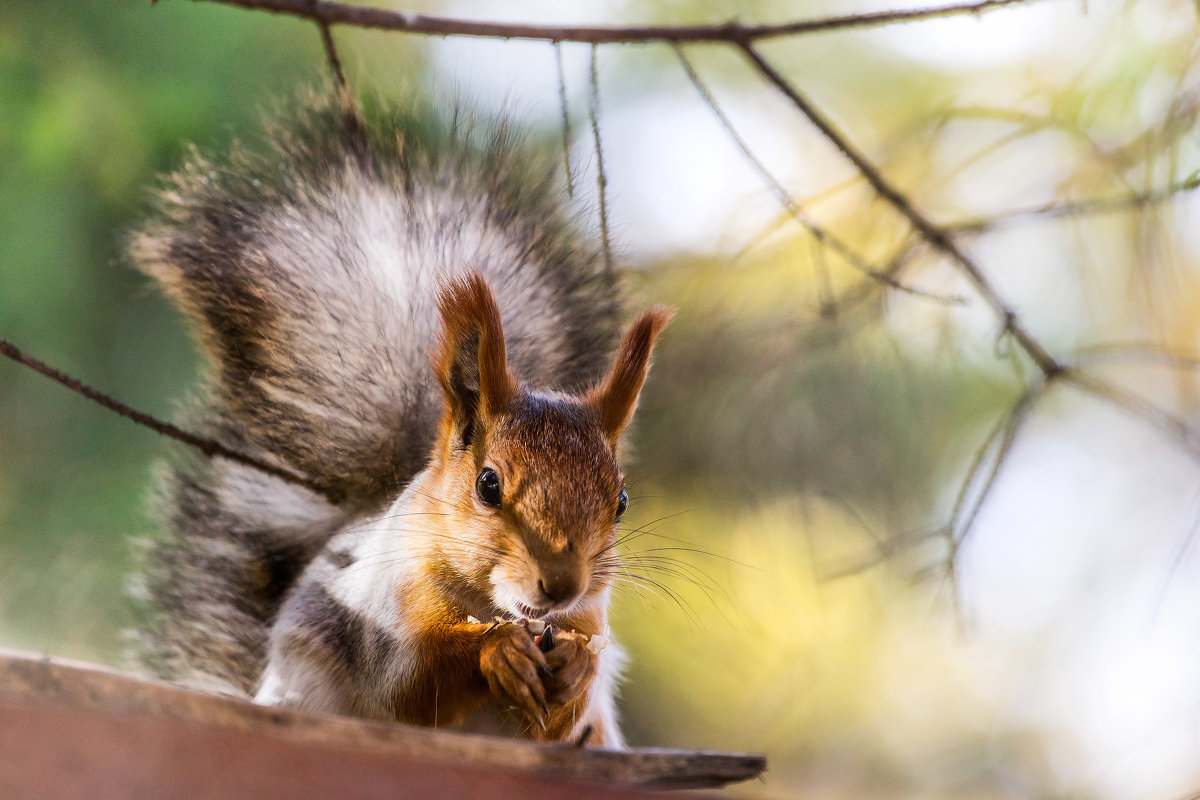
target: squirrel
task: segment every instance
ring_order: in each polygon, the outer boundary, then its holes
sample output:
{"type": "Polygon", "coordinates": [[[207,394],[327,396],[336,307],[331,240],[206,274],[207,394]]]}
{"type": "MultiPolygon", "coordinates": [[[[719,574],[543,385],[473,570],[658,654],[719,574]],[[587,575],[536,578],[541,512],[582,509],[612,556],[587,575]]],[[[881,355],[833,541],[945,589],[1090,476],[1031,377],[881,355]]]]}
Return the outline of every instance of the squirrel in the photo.
{"type": "Polygon", "coordinates": [[[189,319],[204,358],[201,384],[182,411],[197,434],[311,480],[308,488],[231,460],[182,452],[160,470],[158,504],[164,532],[148,541],[134,591],[146,616],[135,637],[135,659],[157,677],[282,707],[548,740],[623,747],[613,701],[622,652],[607,643],[609,595],[620,570],[616,530],[629,501],[619,463],[622,432],[629,423],[669,309],[652,307],[617,337],[621,295],[595,241],[571,215],[552,162],[501,122],[484,123],[457,109],[447,119],[411,105],[363,107],[354,126],[330,94],[317,92],[268,120],[259,145],[234,144],[224,160],[194,150],[157,192],[155,212],[129,239],[130,257],[189,319]]]}

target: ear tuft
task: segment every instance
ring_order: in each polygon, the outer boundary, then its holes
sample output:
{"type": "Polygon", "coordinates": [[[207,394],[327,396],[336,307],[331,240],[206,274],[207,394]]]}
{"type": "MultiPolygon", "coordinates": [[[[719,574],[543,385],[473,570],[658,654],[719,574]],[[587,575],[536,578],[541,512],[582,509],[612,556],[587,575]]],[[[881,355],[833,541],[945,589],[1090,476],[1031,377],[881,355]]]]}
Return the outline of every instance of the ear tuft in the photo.
{"type": "Polygon", "coordinates": [[[482,275],[476,271],[462,277],[449,280],[438,293],[438,306],[442,323],[442,334],[434,361],[435,372],[447,399],[447,412],[459,434],[462,446],[469,445],[480,423],[485,423],[508,406],[517,390],[516,381],[508,371],[504,337],[499,310],[494,297],[482,275]]]}
{"type": "Polygon", "coordinates": [[[619,346],[612,370],[588,395],[587,400],[599,415],[602,426],[611,443],[615,446],[634,413],[639,395],[649,370],[651,353],[658,337],[673,315],[672,309],[662,306],[657,306],[639,316],[626,332],[619,346]]]}

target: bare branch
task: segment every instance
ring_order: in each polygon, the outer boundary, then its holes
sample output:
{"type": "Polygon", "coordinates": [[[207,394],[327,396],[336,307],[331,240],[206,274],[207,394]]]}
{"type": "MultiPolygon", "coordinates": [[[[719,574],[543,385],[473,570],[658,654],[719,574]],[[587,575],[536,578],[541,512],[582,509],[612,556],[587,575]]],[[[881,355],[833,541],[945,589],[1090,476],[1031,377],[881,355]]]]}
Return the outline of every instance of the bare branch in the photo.
{"type": "Polygon", "coordinates": [[[1119,196],[1064,203],[1049,203],[1033,207],[1012,210],[998,214],[961,221],[943,226],[946,231],[956,234],[978,234],[1026,221],[1050,220],[1122,212],[1139,209],[1169,201],[1178,195],[1200,189],[1200,173],[1181,182],[1148,192],[1127,194],[1119,196]]]}
{"type": "Polygon", "coordinates": [[[944,569],[950,579],[955,581],[958,555],[973,529],[978,517],[992,490],[1015,443],[1020,430],[1039,399],[1045,394],[1050,382],[1040,382],[1025,389],[1015,403],[996,423],[975,452],[963,478],[946,524],[936,529],[906,533],[876,543],[876,552],[871,556],[824,574],[824,578],[832,580],[857,575],[880,564],[904,550],[918,546],[939,535],[948,541],[947,557],[935,567],[944,569]],[[979,485],[972,502],[973,489],[979,485]]]}
{"type": "Polygon", "coordinates": [[[332,37],[329,24],[323,21],[318,21],[317,24],[321,34],[324,47],[329,65],[339,89],[348,93],[348,83],[332,37]]]}
{"type": "MultiPolygon", "coordinates": [[[[964,298],[943,296],[917,289],[902,283],[895,276],[895,270],[877,268],[871,264],[857,251],[843,240],[821,225],[804,211],[800,204],[754,153],[738,132],[679,45],[675,44],[674,49],[682,67],[692,85],[713,114],[722,125],[730,139],[773,191],[784,210],[797,222],[808,231],[819,244],[827,245],[839,254],[850,265],[874,281],[896,290],[948,304],[962,304],[964,298]]],[[[824,308],[830,302],[826,291],[822,296],[821,304],[824,308]]]]}
{"type": "Polygon", "coordinates": [[[554,46],[557,76],[558,80],[562,130],[562,141],[564,164],[569,198],[574,199],[575,194],[574,185],[574,179],[570,152],[571,136],[570,117],[561,42],[555,42],[554,46]]]}
{"type": "Polygon", "coordinates": [[[833,292],[829,269],[825,257],[825,249],[820,239],[815,236],[810,239],[812,255],[811,259],[814,272],[814,282],[816,286],[819,313],[822,318],[831,318],[836,316],[837,306],[833,299],[833,292]]]}
{"type": "Polygon", "coordinates": [[[951,546],[948,560],[951,568],[956,564],[958,553],[968,538],[987,499],[990,494],[1023,425],[1035,405],[1050,384],[1039,382],[1024,391],[1014,406],[990,434],[976,454],[964,480],[949,518],[948,528],[951,546]],[[960,520],[973,488],[986,465],[987,470],[978,493],[964,519],[960,520]]]}
{"type": "Polygon", "coordinates": [[[1082,391],[1106,402],[1155,428],[1177,444],[1193,459],[1200,463],[1200,432],[1192,428],[1185,419],[1179,417],[1145,399],[1118,387],[1109,382],[1078,370],[1073,370],[1063,374],[1064,381],[1082,391]]]}
{"type": "Polygon", "coordinates": [[[1109,342],[1095,344],[1081,349],[1076,353],[1075,360],[1077,364],[1093,363],[1120,360],[1128,361],[1135,360],[1156,363],[1169,368],[1190,371],[1200,370],[1200,356],[1174,351],[1150,342],[1109,342]]]}
{"type": "Polygon", "coordinates": [[[1063,367],[1023,325],[980,268],[955,242],[949,232],[935,224],[912,204],[908,197],[886,180],[868,159],[855,148],[843,134],[749,44],[743,44],[742,49],[759,72],[788,98],[809,120],[858,170],[879,194],[908,220],[922,237],[953,260],[1003,322],[1004,328],[1033,361],[1048,379],[1063,371],[1063,367]]]}
{"type": "Polygon", "coordinates": [[[335,504],[342,502],[340,496],[302,476],[285,469],[233,450],[214,440],[198,436],[131,407],[99,391],[27,354],[5,339],[0,339],[0,354],[49,378],[71,390],[133,422],[153,430],[157,433],[198,449],[208,457],[220,456],[322,494],[335,504]]]}
{"type": "Polygon", "coordinates": [[[832,582],[860,575],[894,558],[906,550],[913,549],[929,541],[940,534],[942,530],[922,530],[897,534],[874,542],[874,553],[838,567],[822,570],[819,576],[822,581],[832,582]]]}
{"type": "Polygon", "coordinates": [[[317,25],[320,32],[328,63],[338,89],[344,118],[347,130],[359,151],[359,158],[365,158],[368,150],[365,128],[355,96],[349,85],[328,23],[317,19],[317,25]]]}
{"type": "Polygon", "coordinates": [[[599,210],[604,262],[609,275],[613,273],[613,264],[609,228],[607,196],[607,181],[599,119],[600,115],[600,94],[598,64],[598,48],[594,44],[591,49],[589,107],[589,117],[593,136],[597,167],[597,179],[599,210]]]}
{"type": "Polygon", "coordinates": [[[380,9],[323,0],[197,0],[300,17],[332,25],[342,24],[356,27],[442,36],[459,36],[600,44],[654,42],[719,42],[745,44],[762,40],[826,31],[871,27],[958,15],[977,15],[997,8],[1034,3],[1039,0],[977,0],[940,6],[847,15],[769,25],[746,25],[735,22],[713,25],[669,26],[553,26],[475,21],[380,9]]]}

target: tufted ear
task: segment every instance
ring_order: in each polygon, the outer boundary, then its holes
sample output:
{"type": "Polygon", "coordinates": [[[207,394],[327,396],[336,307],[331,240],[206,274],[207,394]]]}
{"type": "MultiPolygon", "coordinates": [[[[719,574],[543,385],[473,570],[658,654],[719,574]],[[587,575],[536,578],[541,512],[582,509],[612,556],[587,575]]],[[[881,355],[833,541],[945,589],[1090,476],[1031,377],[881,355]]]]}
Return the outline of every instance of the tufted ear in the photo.
{"type": "Polygon", "coordinates": [[[465,276],[448,281],[439,292],[438,305],[442,323],[442,333],[434,363],[435,371],[446,398],[446,415],[452,426],[456,446],[469,447],[482,427],[509,405],[517,390],[517,382],[508,370],[504,337],[499,308],[481,273],[471,272],[465,276]]]}
{"type": "Polygon", "coordinates": [[[631,325],[621,341],[612,370],[587,396],[587,402],[598,412],[604,432],[615,448],[622,432],[633,416],[639,395],[649,369],[651,353],[656,340],[671,318],[671,310],[662,306],[657,306],[643,314],[631,325]]]}

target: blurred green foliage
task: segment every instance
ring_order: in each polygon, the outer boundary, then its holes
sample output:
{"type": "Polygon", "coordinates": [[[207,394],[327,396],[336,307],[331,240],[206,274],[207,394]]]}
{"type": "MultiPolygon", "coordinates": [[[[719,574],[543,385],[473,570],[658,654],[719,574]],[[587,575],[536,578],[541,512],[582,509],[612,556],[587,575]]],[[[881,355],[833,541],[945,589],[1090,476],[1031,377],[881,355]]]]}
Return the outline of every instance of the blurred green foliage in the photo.
{"type": "MultiPolygon", "coordinates": [[[[44,3],[8,1],[0,34],[0,333],[30,353],[150,413],[166,417],[193,369],[195,355],[172,311],[121,259],[122,234],[139,215],[156,174],[169,168],[189,141],[212,144],[249,125],[263,97],[313,79],[321,59],[320,42],[289,21],[243,17],[187,4],[71,3],[49,10],[44,3]]],[[[151,462],[163,444],[152,435],[10,362],[0,363],[0,640],[9,645],[113,661],[120,647],[118,632],[128,619],[121,591],[130,566],[131,540],[146,529],[143,507],[151,462]]]]}

